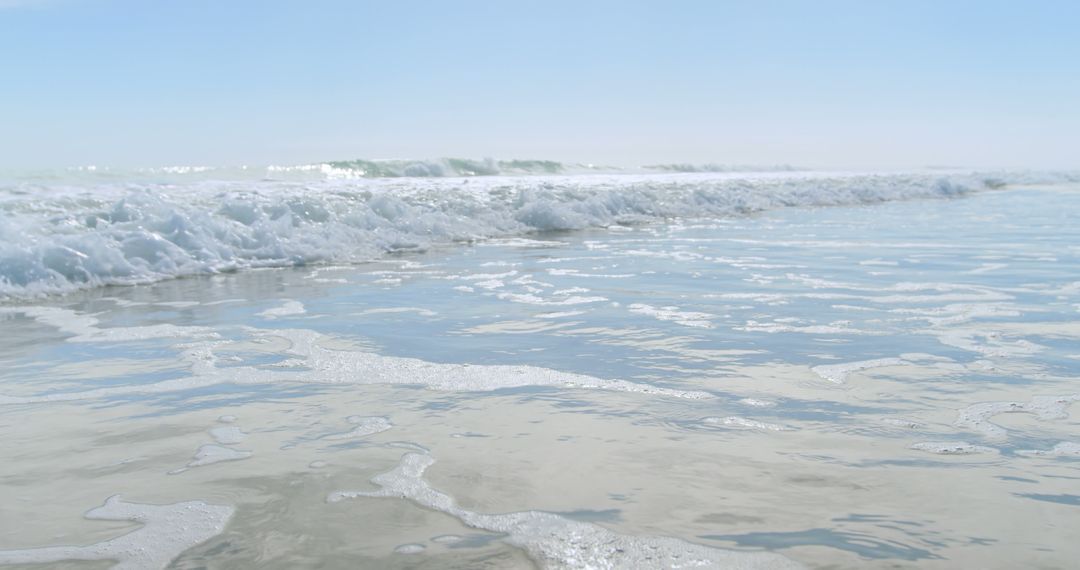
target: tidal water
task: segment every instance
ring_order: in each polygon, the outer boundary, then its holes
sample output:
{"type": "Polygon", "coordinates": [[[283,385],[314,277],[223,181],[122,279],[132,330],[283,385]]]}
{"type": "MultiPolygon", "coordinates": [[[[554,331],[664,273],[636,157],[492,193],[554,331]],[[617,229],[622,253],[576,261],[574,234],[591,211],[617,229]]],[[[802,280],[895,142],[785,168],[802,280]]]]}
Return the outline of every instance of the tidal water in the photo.
{"type": "Polygon", "coordinates": [[[98,287],[0,306],[0,565],[60,568],[698,568],[1070,568],[1080,554],[1080,320],[1080,188],[1060,185],[985,190],[959,197],[850,206],[785,208],[748,215],[676,218],[429,247],[368,263],[261,269],[180,278],[146,285],[98,287]]]}

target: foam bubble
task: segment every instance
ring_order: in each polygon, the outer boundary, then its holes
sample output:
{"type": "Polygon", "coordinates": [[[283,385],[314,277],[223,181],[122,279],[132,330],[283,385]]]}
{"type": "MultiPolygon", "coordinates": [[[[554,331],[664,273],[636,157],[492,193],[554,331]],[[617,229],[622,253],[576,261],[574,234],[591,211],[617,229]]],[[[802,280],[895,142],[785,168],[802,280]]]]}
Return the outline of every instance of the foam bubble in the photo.
{"type": "Polygon", "coordinates": [[[0,564],[46,564],[74,560],[94,561],[99,560],[115,560],[114,570],[141,570],[166,567],[173,559],[186,550],[222,533],[234,512],[233,507],[207,504],[201,501],[185,502],[167,505],[154,505],[125,502],[118,495],[109,498],[103,505],[87,512],[84,517],[92,520],[129,521],[140,523],[141,527],[115,538],[86,546],[60,546],[0,551],[0,564]]]}
{"type": "Polygon", "coordinates": [[[740,569],[771,569],[776,570],[802,568],[799,564],[779,554],[759,552],[737,552],[708,547],[673,538],[621,535],[594,524],[571,520],[553,513],[529,511],[490,515],[467,510],[457,505],[452,497],[434,489],[423,478],[424,472],[435,460],[426,454],[410,453],[402,457],[400,464],[392,471],[378,475],[371,480],[381,488],[375,492],[342,491],[329,494],[328,502],[361,497],[381,497],[406,498],[422,506],[451,515],[470,527],[506,535],[503,540],[524,550],[541,565],[552,568],[594,568],[598,569],[714,567],[740,569]]]}

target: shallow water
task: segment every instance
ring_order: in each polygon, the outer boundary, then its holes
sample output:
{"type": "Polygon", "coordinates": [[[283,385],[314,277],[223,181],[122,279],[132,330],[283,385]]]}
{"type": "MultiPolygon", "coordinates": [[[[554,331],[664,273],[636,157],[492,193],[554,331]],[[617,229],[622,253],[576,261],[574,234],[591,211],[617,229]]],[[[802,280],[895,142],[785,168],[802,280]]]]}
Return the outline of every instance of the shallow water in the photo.
{"type": "Polygon", "coordinates": [[[1071,411],[1080,391],[1080,191],[1059,185],[978,192],[966,198],[847,207],[782,209],[754,216],[658,223],[494,240],[354,265],[261,270],[83,291],[47,301],[0,306],[0,421],[1,433],[0,563],[50,562],[53,567],[104,568],[115,558],[130,566],[211,567],[323,568],[646,567],[1068,567],[1080,556],[1074,529],[1080,520],[1080,420],[1071,411]],[[114,502],[120,520],[83,517],[115,494],[134,507],[114,502]],[[88,549],[26,550],[65,545],[88,549]]]}

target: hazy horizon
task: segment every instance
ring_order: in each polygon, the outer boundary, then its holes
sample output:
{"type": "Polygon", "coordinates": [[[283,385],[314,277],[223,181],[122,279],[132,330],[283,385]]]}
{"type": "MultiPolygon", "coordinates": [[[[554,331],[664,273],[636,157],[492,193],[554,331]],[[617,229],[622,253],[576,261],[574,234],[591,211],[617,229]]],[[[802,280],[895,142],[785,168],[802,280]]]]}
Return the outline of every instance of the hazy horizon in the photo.
{"type": "Polygon", "coordinates": [[[377,3],[191,2],[168,5],[116,0],[10,0],[0,3],[0,62],[6,90],[1,109],[0,169],[26,169],[88,165],[135,167],[178,165],[300,164],[361,158],[523,158],[631,166],[659,163],[782,164],[818,169],[920,168],[937,165],[971,168],[1078,168],[1074,150],[1080,143],[1080,40],[1071,30],[1080,6],[1066,2],[984,3],[732,2],[542,2],[377,3]]]}

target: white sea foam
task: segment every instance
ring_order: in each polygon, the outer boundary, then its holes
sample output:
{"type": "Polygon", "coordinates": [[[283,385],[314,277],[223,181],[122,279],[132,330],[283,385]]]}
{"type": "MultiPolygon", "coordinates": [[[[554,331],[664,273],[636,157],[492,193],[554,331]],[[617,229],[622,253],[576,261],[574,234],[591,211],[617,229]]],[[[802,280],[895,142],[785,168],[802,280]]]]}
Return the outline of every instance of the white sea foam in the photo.
{"type": "Polygon", "coordinates": [[[417,554],[422,552],[426,550],[426,546],[422,544],[416,543],[410,543],[406,544],[400,545],[394,548],[394,552],[400,554],[417,554]]]}
{"type": "Polygon", "coordinates": [[[200,446],[193,458],[185,467],[169,471],[169,475],[182,473],[192,468],[204,466],[223,462],[240,460],[252,457],[253,453],[249,451],[237,450],[219,445],[209,444],[200,446]]]}
{"type": "Polygon", "coordinates": [[[635,303],[628,306],[629,312],[650,316],[662,321],[671,321],[683,326],[695,328],[713,328],[714,326],[711,320],[717,316],[715,315],[703,312],[683,311],[674,306],[656,307],[645,304],[635,303]]]}
{"type": "Polygon", "coordinates": [[[988,454],[999,453],[996,449],[988,447],[976,445],[961,441],[957,442],[922,442],[911,445],[911,449],[942,455],[957,455],[988,454]]]}
{"type": "Polygon", "coordinates": [[[490,280],[478,281],[473,283],[473,287],[488,290],[492,290],[501,288],[505,286],[505,282],[495,279],[490,280]]]}
{"type": "MultiPolygon", "coordinates": [[[[146,283],[179,276],[249,268],[364,261],[395,251],[413,251],[441,243],[522,235],[530,232],[612,226],[620,222],[679,217],[738,215],[782,207],[873,203],[887,200],[952,197],[985,187],[979,175],[905,174],[871,175],[811,173],[785,173],[776,175],[684,174],[494,177],[465,181],[458,179],[327,180],[303,183],[259,180],[228,181],[192,180],[177,184],[110,184],[100,179],[92,184],[22,185],[0,189],[0,298],[22,298],[110,284],[146,283]]],[[[562,243],[516,237],[489,244],[519,247],[545,247],[562,243]]]]}
{"type": "MultiPolygon", "coordinates": [[[[727,300],[748,301],[771,305],[781,305],[790,303],[790,299],[797,295],[778,293],[724,293],[722,294],[707,294],[703,297],[710,298],[714,298],[727,300]]],[[[854,296],[850,296],[844,295],[843,298],[855,298],[854,296]]]]}
{"type": "Polygon", "coordinates": [[[959,427],[974,429],[981,432],[987,437],[994,440],[1005,440],[1008,432],[1000,426],[989,421],[996,415],[1007,413],[1025,413],[1032,414],[1042,420],[1062,419],[1068,417],[1068,409],[1072,403],[1080,401],[1080,394],[1048,397],[1044,396],[1035,397],[1029,402],[995,402],[981,403],[969,406],[959,411],[955,425],[959,427]]]}
{"type": "Polygon", "coordinates": [[[223,445],[233,445],[242,442],[248,435],[237,427],[230,426],[210,428],[209,433],[216,442],[223,445]]]}
{"type": "Polygon", "coordinates": [[[757,552],[737,552],[703,546],[673,538],[621,535],[594,524],[571,520],[553,513],[529,511],[490,515],[467,510],[457,505],[452,497],[433,488],[423,478],[424,472],[435,460],[426,454],[410,453],[402,457],[401,463],[392,471],[378,475],[371,480],[381,488],[376,491],[344,491],[332,493],[327,500],[332,502],[365,497],[406,498],[422,506],[453,516],[469,527],[506,535],[503,540],[526,551],[535,561],[545,568],[632,569],[705,568],[744,569],[787,569],[802,568],[799,564],[781,555],[757,552]]]}
{"type": "Polygon", "coordinates": [[[922,423],[911,420],[900,418],[884,418],[881,422],[892,426],[907,429],[920,429],[926,426],[922,423]]]}
{"type": "Polygon", "coordinates": [[[345,421],[355,426],[350,430],[345,432],[329,434],[320,438],[326,440],[344,440],[364,437],[370,435],[387,431],[393,427],[388,418],[380,417],[348,416],[345,421]]]}
{"type": "Polygon", "coordinates": [[[824,379],[837,384],[841,384],[845,383],[847,376],[854,372],[880,367],[898,366],[907,364],[907,361],[899,358],[883,358],[839,364],[813,366],[811,370],[824,379]]]}
{"type": "Polygon", "coordinates": [[[325,349],[319,343],[330,338],[314,331],[299,329],[264,330],[250,329],[257,339],[279,338],[287,340],[291,345],[286,354],[296,357],[279,363],[269,369],[250,366],[217,367],[214,349],[220,342],[199,343],[185,351],[181,357],[191,363],[191,376],[148,384],[116,386],[78,392],[47,393],[34,396],[0,396],[0,404],[21,404],[102,399],[125,395],[167,393],[224,384],[255,385],[287,383],[343,385],[383,384],[424,386],[439,391],[489,391],[515,387],[542,386],[619,391],[688,399],[710,399],[713,395],[703,391],[673,389],[615,379],[605,379],[532,366],[451,364],[430,362],[412,358],[385,356],[370,352],[325,349]]]}
{"type": "Polygon", "coordinates": [[[744,398],[739,400],[739,403],[749,406],[763,408],[768,407],[772,407],[776,406],[776,403],[772,401],[759,399],[755,398],[744,398]]]}
{"type": "Polygon", "coordinates": [[[233,507],[206,504],[202,500],[165,505],[153,505],[125,502],[118,496],[112,496],[101,506],[86,512],[85,517],[90,520],[131,521],[143,525],[134,531],[126,531],[118,537],[86,546],[58,546],[0,551],[0,564],[47,564],[65,561],[116,561],[113,570],[141,570],[164,568],[182,552],[220,534],[234,513],[233,507]]]}
{"type": "Polygon", "coordinates": [[[1005,358],[1031,355],[1043,350],[1043,346],[1024,339],[1010,340],[1006,338],[999,332],[977,328],[962,329],[957,327],[951,329],[926,331],[926,333],[936,337],[943,344],[989,357],[1005,358]]]}
{"type": "Polygon", "coordinates": [[[1080,444],[1073,442],[1060,442],[1049,450],[1018,450],[1017,454],[1030,456],[1043,457],[1080,457],[1080,444]]]}
{"type": "Polygon", "coordinates": [[[796,325],[777,322],[766,323],[753,320],[747,320],[744,326],[732,327],[736,330],[751,332],[780,333],[796,333],[822,335],[881,335],[886,333],[876,331],[870,331],[851,327],[849,321],[839,321],[824,325],[796,325]]]}
{"type": "MultiPolygon", "coordinates": [[[[998,303],[1012,300],[1013,296],[997,290],[979,286],[948,283],[916,283],[906,282],[884,287],[876,287],[829,281],[804,275],[786,274],[787,279],[814,289],[835,289],[853,291],[858,293],[732,293],[708,294],[704,297],[732,300],[747,300],[772,305],[781,305],[790,303],[792,299],[810,299],[860,301],[872,303],[894,305],[898,304],[951,303],[958,304],[948,309],[903,309],[896,311],[930,316],[957,311],[960,303],[968,303],[961,307],[970,308],[975,303],[998,303]]],[[[761,277],[767,284],[773,280],[761,277]]],[[[991,316],[1005,316],[998,312],[991,316]]],[[[985,315],[973,314],[971,318],[985,315]]]]}
{"type": "MultiPolygon", "coordinates": [[[[634,274],[604,274],[584,273],[575,269],[568,269],[550,268],[546,270],[548,274],[556,276],[570,276],[584,278],[612,278],[616,279],[621,278],[627,278],[634,277],[634,274]]],[[[540,260],[539,263],[549,263],[553,260],[540,260]]],[[[558,261],[562,261],[565,259],[561,259],[558,261]]]]}
{"type": "Polygon", "coordinates": [[[482,273],[459,275],[452,275],[444,277],[444,279],[451,280],[480,281],[485,281],[506,279],[518,275],[517,269],[500,273],[482,273]]]}
{"type": "Polygon", "coordinates": [[[386,307],[370,309],[351,314],[354,316],[365,316],[381,314],[414,313],[428,317],[437,316],[436,312],[428,309],[413,307],[386,307]]]}
{"type": "Polygon", "coordinates": [[[607,298],[598,296],[580,296],[576,295],[551,299],[546,299],[530,293],[514,293],[505,292],[497,294],[498,298],[518,303],[529,304],[543,306],[566,306],[586,304],[607,301],[607,298]]]}
{"type": "Polygon", "coordinates": [[[1008,264],[1004,263],[984,263],[978,268],[967,271],[966,273],[971,274],[979,274],[994,271],[1008,267],[1008,264]]]}
{"type": "Polygon", "coordinates": [[[0,314],[23,314],[42,324],[54,327],[63,333],[72,335],[67,342],[125,342],[164,338],[216,338],[220,336],[210,328],[195,326],[180,326],[169,324],[161,324],[144,326],[100,328],[97,318],[70,310],[53,307],[21,306],[19,307],[0,307],[0,314]]]}
{"type": "Polygon", "coordinates": [[[779,424],[758,421],[738,416],[729,416],[727,417],[708,417],[703,419],[702,422],[709,425],[738,429],[750,429],[766,431],[790,431],[795,428],[779,424]]]}
{"type": "Polygon", "coordinates": [[[586,293],[590,292],[590,289],[582,287],[571,287],[569,288],[556,290],[552,292],[553,295],[558,296],[566,296],[573,295],[579,293],[586,293]]]}
{"type": "Polygon", "coordinates": [[[495,238],[487,240],[479,245],[487,247],[503,247],[526,248],[545,248],[560,247],[565,245],[563,242],[551,240],[543,240],[518,237],[516,238],[495,238]]]}
{"type": "Polygon", "coordinates": [[[273,319],[281,317],[305,314],[306,310],[304,306],[301,302],[293,300],[286,300],[281,306],[268,309],[256,314],[265,318],[273,319]]]}
{"type": "Polygon", "coordinates": [[[893,309],[892,312],[913,314],[918,315],[935,327],[955,325],[982,318],[1015,317],[1021,315],[1020,311],[1010,306],[999,303],[953,303],[941,307],[913,309],[893,309]]]}
{"type": "Polygon", "coordinates": [[[562,311],[539,313],[533,316],[536,318],[545,319],[555,319],[576,316],[586,314],[586,311],[574,310],[570,311],[562,311]]]}

